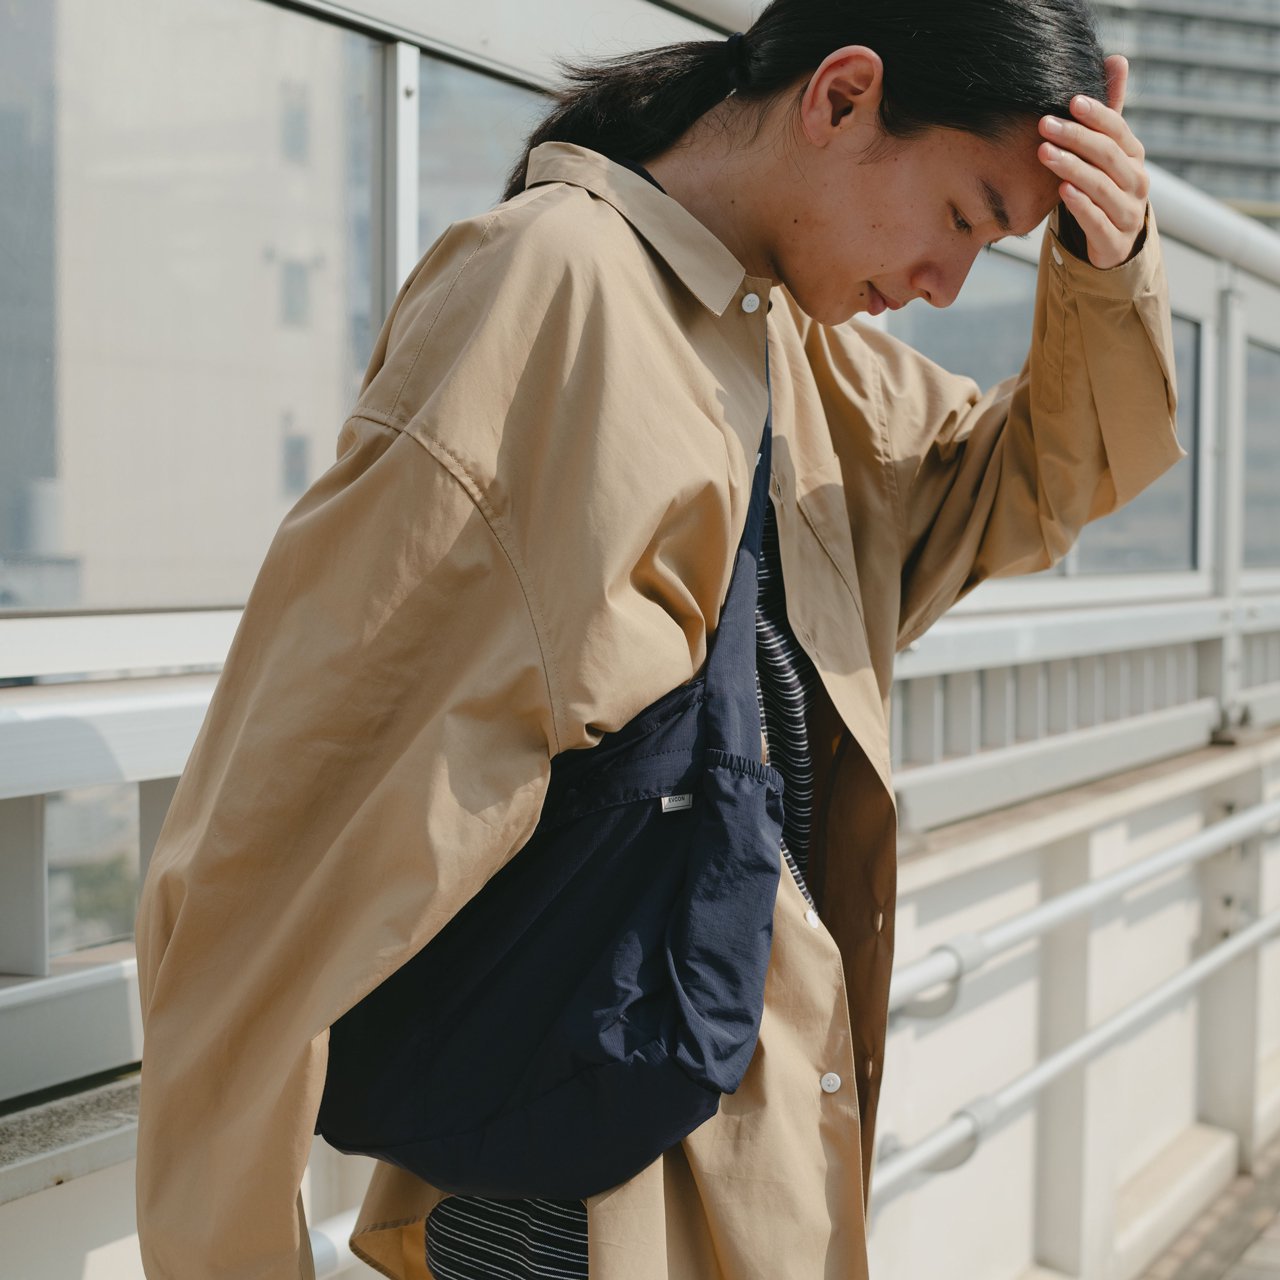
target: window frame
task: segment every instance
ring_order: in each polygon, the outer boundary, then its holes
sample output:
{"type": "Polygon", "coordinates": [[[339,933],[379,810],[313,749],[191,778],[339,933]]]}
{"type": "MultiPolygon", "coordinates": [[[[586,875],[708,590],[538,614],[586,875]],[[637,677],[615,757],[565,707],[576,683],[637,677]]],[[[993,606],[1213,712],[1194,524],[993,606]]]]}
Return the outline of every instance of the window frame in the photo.
{"type": "MultiPolygon", "coordinates": [[[[1241,452],[1247,466],[1246,390],[1244,384],[1247,347],[1251,343],[1269,348],[1272,352],[1280,352],[1280,287],[1242,274],[1233,283],[1233,290],[1237,297],[1242,338],[1239,366],[1241,382],[1238,409],[1240,416],[1241,452]]],[[[1280,593],[1280,551],[1275,566],[1249,568],[1243,564],[1244,516],[1242,497],[1240,544],[1241,550],[1240,587],[1243,594],[1280,593]]]]}

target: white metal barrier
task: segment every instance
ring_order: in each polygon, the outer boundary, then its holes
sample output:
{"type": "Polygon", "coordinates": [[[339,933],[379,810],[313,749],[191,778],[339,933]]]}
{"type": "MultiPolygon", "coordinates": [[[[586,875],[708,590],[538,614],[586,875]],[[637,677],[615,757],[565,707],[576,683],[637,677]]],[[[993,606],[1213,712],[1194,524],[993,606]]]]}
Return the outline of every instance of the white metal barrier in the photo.
{"type": "Polygon", "coordinates": [[[1154,1014],[1169,1006],[1231,962],[1280,933],[1280,912],[1274,912],[1242,930],[1227,942],[1214,947],[1177,975],[993,1094],[975,1099],[941,1127],[909,1148],[883,1151],[872,1187],[878,1204],[907,1188],[915,1174],[953,1169],[970,1158],[984,1138],[1065,1073],[1105,1051],[1154,1014]]]}
{"type": "Polygon", "coordinates": [[[960,935],[917,962],[896,969],[891,982],[890,1011],[914,1017],[937,1017],[953,1008],[962,977],[973,973],[1000,954],[1041,935],[1173,869],[1200,861],[1261,833],[1280,820],[1280,800],[1250,808],[1208,828],[1193,837],[1119,871],[1058,896],[1032,910],[981,933],[960,935]],[[930,1000],[920,1000],[921,994],[943,983],[950,984],[947,992],[930,1000]]]}

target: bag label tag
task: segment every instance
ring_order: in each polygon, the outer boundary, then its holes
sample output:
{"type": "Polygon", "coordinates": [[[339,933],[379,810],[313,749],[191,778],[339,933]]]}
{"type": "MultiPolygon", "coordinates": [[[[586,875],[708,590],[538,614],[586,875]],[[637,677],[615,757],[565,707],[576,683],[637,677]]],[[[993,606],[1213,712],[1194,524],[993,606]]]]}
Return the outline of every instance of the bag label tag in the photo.
{"type": "Polygon", "coordinates": [[[662,812],[668,812],[677,811],[691,808],[693,801],[693,793],[677,794],[661,797],[662,812]]]}

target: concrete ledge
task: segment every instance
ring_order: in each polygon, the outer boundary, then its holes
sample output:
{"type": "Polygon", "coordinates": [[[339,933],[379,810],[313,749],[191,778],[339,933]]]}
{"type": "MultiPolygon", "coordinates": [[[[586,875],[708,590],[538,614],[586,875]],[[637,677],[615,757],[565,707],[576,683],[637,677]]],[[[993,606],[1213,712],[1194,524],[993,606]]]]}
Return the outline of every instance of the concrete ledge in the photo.
{"type": "Polygon", "coordinates": [[[957,876],[970,873],[1178,798],[1226,784],[1252,771],[1266,771],[1280,760],[1280,732],[1273,730],[1246,744],[1208,747],[1163,761],[1122,772],[1097,782],[1087,784],[923,833],[905,833],[900,844],[898,891],[900,899],[957,876]]]}
{"type": "Polygon", "coordinates": [[[133,1076],[0,1118],[0,1205],[133,1158],[136,1150],[139,1079],[133,1076]]]}
{"type": "Polygon", "coordinates": [[[1120,1188],[1116,1200],[1114,1257],[1110,1274],[1121,1280],[1138,1276],[1232,1183],[1238,1170],[1238,1139],[1234,1133],[1202,1124],[1193,1124],[1120,1188]]]}
{"type": "Polygon", "coordinates": [[[1147,764],[1192,752],[1207,745],[1221,713],[1215,699],[1203,698],[1191,703],[1090,727],[928,764],[903,766],[895,775],[901,824],[909,832],[924,832],[1006,808],[1049,793],[1062,794],[1066,789],[1113,778],[1136,763],[1147,764]]]}

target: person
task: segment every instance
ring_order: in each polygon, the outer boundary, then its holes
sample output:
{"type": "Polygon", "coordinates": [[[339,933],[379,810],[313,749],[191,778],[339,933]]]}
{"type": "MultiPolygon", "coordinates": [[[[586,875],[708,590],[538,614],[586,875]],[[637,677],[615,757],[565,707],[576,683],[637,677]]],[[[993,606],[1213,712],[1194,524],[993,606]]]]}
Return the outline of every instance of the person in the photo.
{"type": "Polygon", "coordinates": [[[138,1140],[138,1222],[144,1263],[151,1280],[306,1278],[312,1267],[299,1190],[325,1076],[328,1027],[428,943],[534,831],[554,756],[591,747],[703,667],[743,523],[766,415],[772,414],[772,461],[757,631],[765,742],[787,777],[789,812],[760,1037],[745,1079],[714,1116],[634,1178],[583,1203],[491,1203],[447,1194],[378,1161],[352,1241],[360,1256],[389,1277],[580,1276],[601,1280],[853,1280],[867,1276],[866,1230],[893,948],[896,830],[887,727],[894,654],[985,578],[1049,568],[1084,526],[1129,500],[1179,459],[1168,295],[1141,147],[1122,116],[1128,64],[1102,57],[1084,0],[774,0],[747,31],[579,67],[517,165],[502,203],[446,229],[404,284],[378,338],[360,399],[338,435],[336,461],[286,515],[265,557],[153,855],[137,918],[145,1038],[138,1140]],[[953,301],[981,249],[1047,221],[1025,367],[986,392],[853,316],[953,301]]]}

